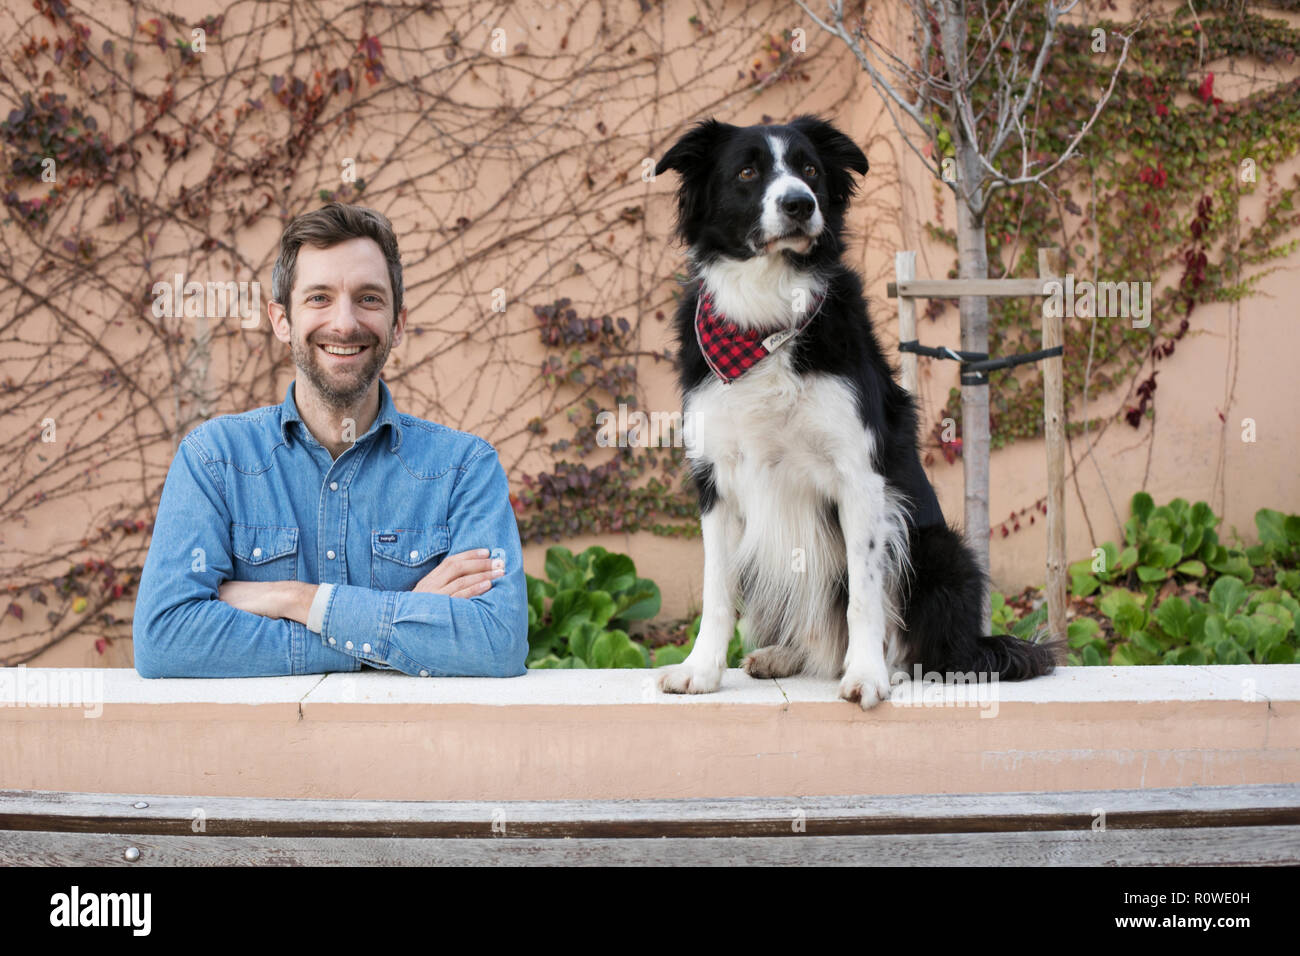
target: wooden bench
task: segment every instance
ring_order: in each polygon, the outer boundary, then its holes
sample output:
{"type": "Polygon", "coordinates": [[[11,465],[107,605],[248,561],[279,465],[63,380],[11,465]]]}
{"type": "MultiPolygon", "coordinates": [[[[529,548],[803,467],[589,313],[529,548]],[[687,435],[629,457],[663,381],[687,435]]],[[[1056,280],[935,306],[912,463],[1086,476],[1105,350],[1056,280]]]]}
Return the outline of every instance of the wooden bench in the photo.
{"type": "Polygon", "coordinates": [[[441,802],[232,798],[80,793],[0,790],[0,865],[150,866],[155,865],[692,865],[1270,865],[1300,864],[1300,784],[1037,793],[784,797],[684,800],[441,802]]]}

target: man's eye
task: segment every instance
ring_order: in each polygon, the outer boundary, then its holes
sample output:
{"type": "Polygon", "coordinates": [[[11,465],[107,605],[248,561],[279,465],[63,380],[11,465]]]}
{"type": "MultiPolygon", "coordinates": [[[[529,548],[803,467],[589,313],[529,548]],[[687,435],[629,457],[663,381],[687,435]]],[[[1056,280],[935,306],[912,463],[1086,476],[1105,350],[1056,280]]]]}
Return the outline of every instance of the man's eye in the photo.
{"type": "Polygon", "coordinates": [[[739,173],[738,178],[742,181],[748,182],[756,178],[757,172],[755,168],[751,166],[745,166],[739,173]]]}
{"type": "Polygon", "coordinates": [[[321,293],[316,293],[308,297],[307,301],[310,302],[316,299],[323,299],[325,296],[321,293]]]}
{"type": "Polygon", "coordinates": [[[803,172],[806,178],[814,179],[818,176],[818,172],[815,166],[811,164],[806,164],[803,168],[803,172]]]}

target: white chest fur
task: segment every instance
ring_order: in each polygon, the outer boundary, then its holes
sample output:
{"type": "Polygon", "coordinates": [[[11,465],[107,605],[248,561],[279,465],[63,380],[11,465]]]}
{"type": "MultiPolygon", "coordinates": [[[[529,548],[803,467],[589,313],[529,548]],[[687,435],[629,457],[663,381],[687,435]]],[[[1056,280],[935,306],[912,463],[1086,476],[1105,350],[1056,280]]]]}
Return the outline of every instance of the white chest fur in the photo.
{"type": "Polygon", "coordinates": [[[760,647],[777,642],[801,645],[810,651],[808,673],[834,674],[842,662],[845,623],[834,597],[846,567],[846,548],[835,510],[846,495],[863,494],[863,477],[870,474],[873,436],[863,427],[856,412],[856,397],[847,381],[833,376],[795,374],[788,346],[766,358],[729,386],[714,379],[688,394],[685,407],[687,458],[710,463],[727,534],[726,570],[731,589],[744,608],[744,628],[760,647]]]}

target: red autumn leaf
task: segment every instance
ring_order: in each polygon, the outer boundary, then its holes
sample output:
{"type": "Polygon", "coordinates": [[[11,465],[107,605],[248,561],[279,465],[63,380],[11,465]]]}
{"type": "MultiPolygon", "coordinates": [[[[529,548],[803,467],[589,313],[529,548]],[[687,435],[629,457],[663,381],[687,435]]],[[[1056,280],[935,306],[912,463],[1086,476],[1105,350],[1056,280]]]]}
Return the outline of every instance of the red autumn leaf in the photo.
{"type": "Polygon", "coordinates": [[[1208,72],[1200,87],[1198,93],[1202,100],[1208,104],[1213,100],[1213,91],[1214,73],[1208,72]]]}
{"type": "Polygon", "coordinates": [[[9,613],[20,621],[23,621],[23,610],[21,606],[16,603],[11,603],[8,609],[9,613]]]}
{"type": "Polygon", "coordinates": [[[106,644],[102,638],[100,639],[95,639],[94,646],[98,654],[103,655],[105,650],[106,644]]]}

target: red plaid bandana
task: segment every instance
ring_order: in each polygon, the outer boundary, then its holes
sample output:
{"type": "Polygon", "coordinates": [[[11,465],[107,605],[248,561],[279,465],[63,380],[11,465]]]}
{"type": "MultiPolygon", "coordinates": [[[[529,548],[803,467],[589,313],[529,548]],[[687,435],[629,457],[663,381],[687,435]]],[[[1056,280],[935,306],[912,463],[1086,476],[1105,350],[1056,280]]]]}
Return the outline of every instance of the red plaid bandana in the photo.
{"type": "Polygon", "coordinates": [[[766,332],[756,329],[741,329],[716,310],[709,294],[701,288],[698,298],[695,325],[697,340],[706,362],[724,384],[730,384],[768,355],[783,345],[809,324],[819,311],[825,297],[814,295],[812,308],[805,319],[795,328],[784,327],[766,332]]]}

